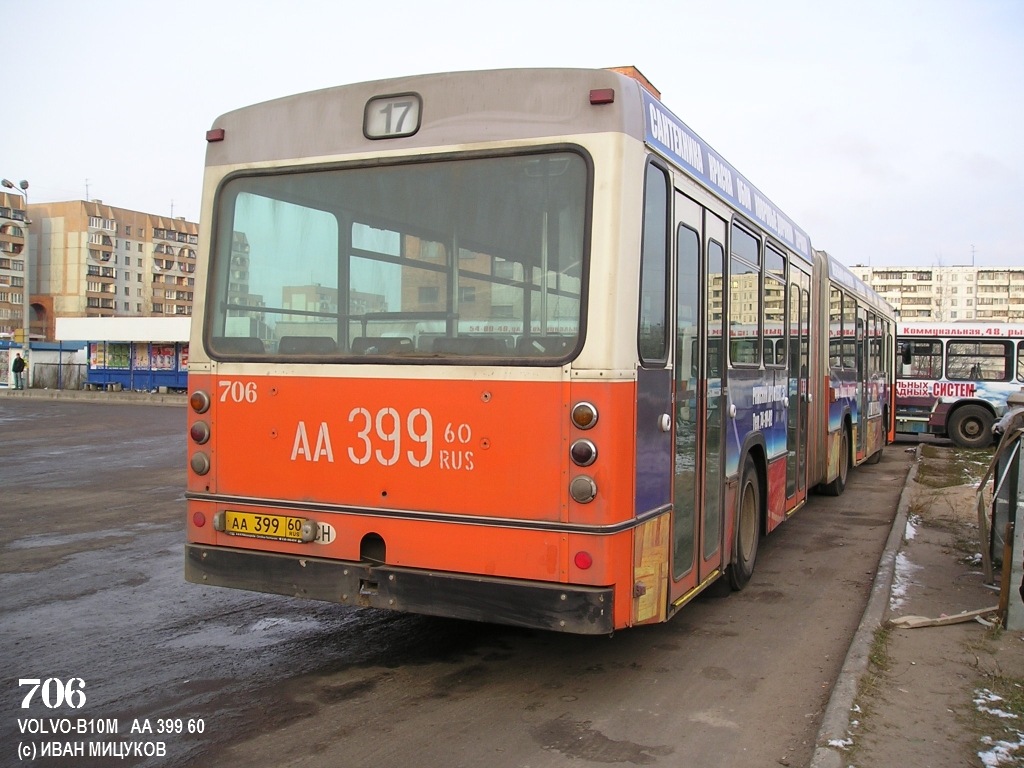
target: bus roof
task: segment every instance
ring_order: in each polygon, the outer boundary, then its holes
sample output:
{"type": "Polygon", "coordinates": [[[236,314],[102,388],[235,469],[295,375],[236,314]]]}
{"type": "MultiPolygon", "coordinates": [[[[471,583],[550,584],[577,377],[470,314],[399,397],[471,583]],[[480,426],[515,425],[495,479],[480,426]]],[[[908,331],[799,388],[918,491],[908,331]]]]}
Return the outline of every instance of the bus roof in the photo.
{"type": "Polygon", "coordinates": [[[208,142],[206,166],[295,159],[323,159],[351,153],[365,155],[368,147],[363,122],[368,102],[377,96],[409,94],[419,96],[423,120],[414,133],[379,139],[373,148],[384,155],[424,149],[443,149],[474,143],[602,132],[622,132],[642,140],[644,128],[638,104],[642,87],[636,79],[608,70],[562,69],[510,69],[416,75],[344,85],[282,97],[229,112],[215,119],[213,129],[223,129],[223,139],[208,142]],[[619,95],[614,104],[590,105],[590,91],[611,88],[619,95]]]}
{"type": "Polygon", "coordinates": [[[889,316],[894,316],[895,313],[891,305],[869,286],[855,275],[844,265],[827,252],[819,251],[827,262],[829,275],[832,281],[845,287],[865,301],[875,309],[884,313],[889,316]]]}

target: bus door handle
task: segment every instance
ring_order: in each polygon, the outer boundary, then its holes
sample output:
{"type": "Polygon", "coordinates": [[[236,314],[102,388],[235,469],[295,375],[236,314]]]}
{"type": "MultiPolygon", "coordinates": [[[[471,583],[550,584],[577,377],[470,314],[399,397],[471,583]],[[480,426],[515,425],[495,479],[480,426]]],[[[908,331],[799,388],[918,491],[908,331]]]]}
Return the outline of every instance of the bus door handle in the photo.
{"type": "Polygon", "coordinates": [[[668,414],[662,414],[659,418],[658,422],[659,428],[662,432],[667,433],[671,431],[672,427],[672,417],[668,414]]]}
{"type": "Polygon", "coordinates": [[[728,413],[730,418],[735,420],[737,413],[737,409],[734,403],[729,403],[728,413]]]}

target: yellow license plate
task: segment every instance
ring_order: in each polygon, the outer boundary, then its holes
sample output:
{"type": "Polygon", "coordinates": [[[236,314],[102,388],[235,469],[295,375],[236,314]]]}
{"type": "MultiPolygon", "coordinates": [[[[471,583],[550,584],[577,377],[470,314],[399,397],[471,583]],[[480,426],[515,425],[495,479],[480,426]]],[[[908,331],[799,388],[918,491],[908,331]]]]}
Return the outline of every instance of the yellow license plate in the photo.
{"type": "Polygon", "coordinates": [[[279,515],[250,513],[233,511],[225,511],[224,532],[228,534],[274,540],[303,542],[303,527],[307,521],[303,518],[279,515]]]}

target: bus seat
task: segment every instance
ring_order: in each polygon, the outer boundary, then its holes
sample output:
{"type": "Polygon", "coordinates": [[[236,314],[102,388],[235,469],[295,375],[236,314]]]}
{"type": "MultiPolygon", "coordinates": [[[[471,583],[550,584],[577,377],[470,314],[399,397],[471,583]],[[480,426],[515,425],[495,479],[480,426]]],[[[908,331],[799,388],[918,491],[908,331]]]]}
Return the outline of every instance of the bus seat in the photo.
{"type": "Polygon", "coordinates": [[[263,354],[265,351],[264,344],[260,339],[252,337],[214,337],[211,341],[211,349],[214,353],[233,354],[263,354]]]}
{"type": "Polygon", "coordinates": [[[411,338],[405,337],[354,337],[351,344],[351,353],[357,355],[383,355],[409,352],[413,351],[413,343],[411,338]]]}
{"type": "Polygon", "coordinates": [[[278,353],[287,355],[318,354],[329,354],[337,352],[337,346],[333,338],[325,336],[282,336],[279,341],[278,353]]]}
{"type": "Polygon", "coordinates": [[[519,353],[523,355],[544,356],[554,356],[559,357],[567,354],[573,350],[577,341],[577,337],[573,336],[549,335],[543,336],[522,337],[519,341],[517,347],[519,353]]]}
{"type": "Polygon", "coordinates": [[[440,354],[493,356],[508,356],[509,350],[503,339],[483,337],[458,337],[454,338],[442,337],[434,340],[433,351],[440,354]]]}

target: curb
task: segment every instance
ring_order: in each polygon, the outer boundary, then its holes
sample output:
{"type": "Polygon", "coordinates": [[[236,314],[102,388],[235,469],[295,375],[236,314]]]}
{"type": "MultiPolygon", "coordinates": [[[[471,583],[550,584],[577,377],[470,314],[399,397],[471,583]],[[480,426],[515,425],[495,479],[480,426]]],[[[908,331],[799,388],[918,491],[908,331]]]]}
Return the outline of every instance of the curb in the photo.
{"type": "Polygon", "coordinates": [[[860,680],[867,669],[875,632],[880,626],[889,602],[894,575],[896,558],[905,533],[911,494],[910,485],[916,478],[922,447],[918,444],[913,461],[906,477],[891,530],[881,557],[869,600],[851,644],[826,708],[816,741],[817,745],[809,768],[842,768],[848,764],[843,748],[837,743],[849,738],[850,715],[857,695],[860,680]]]}
{"type": "Polygon", "coordinates": [[[126,404],[136,404],[182,406],[187,404],[187,395],[180,393],[137,392],[129,391],[108,392],[103,390],[86,390],[34,389],[16,390],[8,388],[0,388],[0,401],[6,399],[55,400],[100,403],[113,405],[126,404]]]}

